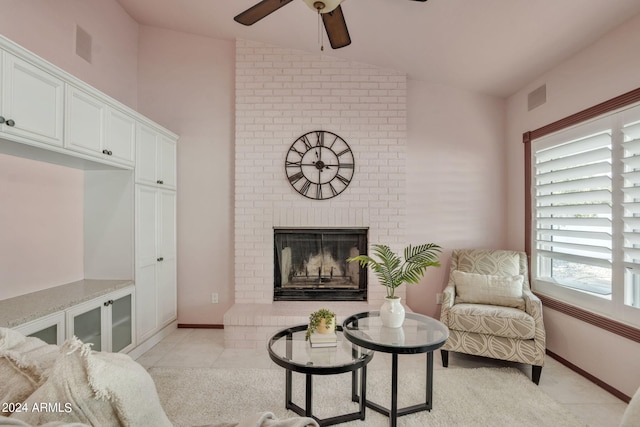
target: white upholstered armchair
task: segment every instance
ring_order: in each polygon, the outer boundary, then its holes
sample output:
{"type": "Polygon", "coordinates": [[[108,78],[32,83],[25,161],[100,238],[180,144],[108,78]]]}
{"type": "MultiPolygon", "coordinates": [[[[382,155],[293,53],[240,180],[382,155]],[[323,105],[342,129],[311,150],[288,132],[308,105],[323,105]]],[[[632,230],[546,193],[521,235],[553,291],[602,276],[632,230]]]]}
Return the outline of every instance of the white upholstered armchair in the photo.
{"type": "Polygon", "coordinates": [[[441,349],[443,367],[448,367],[448,352],[451,351],[528,364],[532,364],[532,380],[538,385],[545,355],[545,335],[541,300],[530,291],[528,275],[527,258],[525,252],[479,249],[459,249],[452,252],[450,274],[448,284],[444,291],[440,320],[450,329],[450,336],[441,349]]]}

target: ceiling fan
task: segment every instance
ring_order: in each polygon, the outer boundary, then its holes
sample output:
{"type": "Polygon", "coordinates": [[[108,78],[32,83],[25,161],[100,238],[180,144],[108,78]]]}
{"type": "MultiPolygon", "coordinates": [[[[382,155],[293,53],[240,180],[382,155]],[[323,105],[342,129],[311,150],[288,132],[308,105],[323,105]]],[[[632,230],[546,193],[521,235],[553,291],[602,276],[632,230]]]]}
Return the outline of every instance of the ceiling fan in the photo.
{"type": "MultiPolygon", "coordinates": [[[[337,49],[349,45],[351,41],[342,10],[340,4],[345,0],[304,0],[307,5],[321,16],[332,48],[337,49]]],[[[253,24],[275,11],[288,4],[294,0],[263,0],[248,9],[234,17],[235,21],[248,26],[253,24]]],[[[411,0],[425,2],[428,0],[411,0]]]]}

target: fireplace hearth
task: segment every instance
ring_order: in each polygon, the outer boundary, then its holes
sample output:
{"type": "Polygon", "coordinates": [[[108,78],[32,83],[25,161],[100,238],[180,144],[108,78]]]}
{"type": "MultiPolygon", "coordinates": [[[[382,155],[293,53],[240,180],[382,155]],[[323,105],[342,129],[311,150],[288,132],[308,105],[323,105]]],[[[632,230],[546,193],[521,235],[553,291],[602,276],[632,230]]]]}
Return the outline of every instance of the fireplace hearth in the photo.
{"type": "Polygon", "coordinates": [[[367,228],[316,229],[306,228],[275,228],[274,233],[274,301],[365,301],[367,297],[367,270],[354,263],[346,262],[347,258],[367,253],[367,228]]]}

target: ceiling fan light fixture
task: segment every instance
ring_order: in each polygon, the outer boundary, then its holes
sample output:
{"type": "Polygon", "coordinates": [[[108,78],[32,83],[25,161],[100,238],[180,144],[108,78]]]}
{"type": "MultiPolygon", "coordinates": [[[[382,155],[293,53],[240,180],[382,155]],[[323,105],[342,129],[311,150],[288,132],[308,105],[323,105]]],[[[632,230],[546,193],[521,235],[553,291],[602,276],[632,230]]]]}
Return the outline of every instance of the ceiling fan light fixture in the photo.
{"type": "Polygon", "coordinates": [[[323,14],[331,12],[337,8],[343,0],[304,0],[308,7],[313,10],[323,14]]]}

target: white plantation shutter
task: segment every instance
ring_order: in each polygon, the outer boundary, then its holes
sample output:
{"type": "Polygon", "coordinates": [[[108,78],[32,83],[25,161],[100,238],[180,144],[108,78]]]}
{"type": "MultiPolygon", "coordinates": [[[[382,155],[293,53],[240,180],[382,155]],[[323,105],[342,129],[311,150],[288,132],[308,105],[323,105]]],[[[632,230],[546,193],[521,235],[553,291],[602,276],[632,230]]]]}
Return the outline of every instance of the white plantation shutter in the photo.
{"type": "Polygon", "coordinates": [[[550,261],[561,260],[584,265],[611,268],[612,258],[612,181],[611,177],[612,161],[612,141],[611,130],[606,128],[586,135],[575,136],[575,131],[555,135],[537,142],[534,154],[535,203],[534,210],[535,236],[537,255],[550,261]]]}
{"type": "Polygon", "coordinates": [[[623,162],[624,166],[623,177],[623,205],[624,211],[623,218],[624,228],[623,232],[624,250],[624,260],[626,267],[634,269],[640,269],[640,151],[640,122],[624,124],[622,128],[623,138],[623,162]]]}

